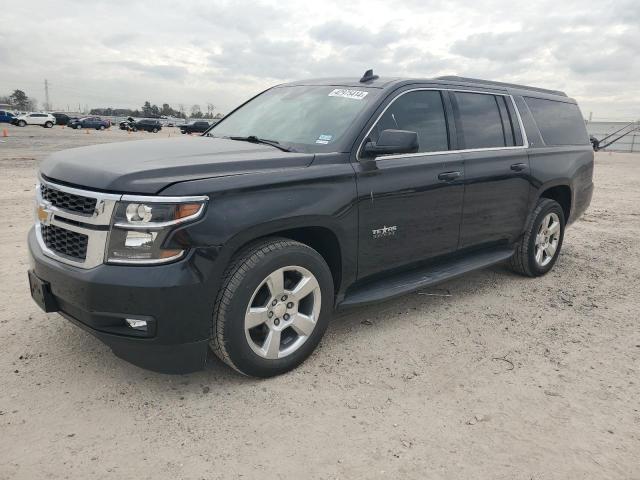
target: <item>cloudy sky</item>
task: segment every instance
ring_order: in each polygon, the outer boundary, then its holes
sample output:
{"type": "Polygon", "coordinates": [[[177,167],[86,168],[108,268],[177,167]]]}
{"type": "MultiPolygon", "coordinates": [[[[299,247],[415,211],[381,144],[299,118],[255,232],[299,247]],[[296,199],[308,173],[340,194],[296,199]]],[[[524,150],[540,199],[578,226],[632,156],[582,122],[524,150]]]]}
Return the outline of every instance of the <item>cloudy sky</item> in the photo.
{"type": "Polygon", "coordinates": [[[43,0],[2,2],[0,37],[0,96],[20,87],[43,104],[45,77],[50,81],[50,98],[55,109],[85,107],[139,107],[146,100],[159,104],[166,102],[174,107],[212,104],[222,113],[270,85],[301,78],[337,76],[359,77],[368,67],[382,75],[423,77],[456,74],[565,90],[579,101],[586,117],[592,112],[595,119],[640,119],[640,0],[472,0],[300,1],[288,0],[247,2],[215,0],[199,1],[43,0]]]}

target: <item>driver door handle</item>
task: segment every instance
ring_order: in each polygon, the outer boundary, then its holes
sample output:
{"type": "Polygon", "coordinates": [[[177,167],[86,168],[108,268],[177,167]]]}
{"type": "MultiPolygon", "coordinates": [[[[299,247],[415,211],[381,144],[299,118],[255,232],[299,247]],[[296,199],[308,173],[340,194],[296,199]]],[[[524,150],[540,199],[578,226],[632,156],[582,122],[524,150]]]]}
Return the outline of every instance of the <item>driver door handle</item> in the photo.
{"type": "Polygon", "coordinates": [[[517,164],[512,164],[510,168],[512,170],[518,172],[523,170],[526,169],[527,165],[524,163],[515,163],[517,164]]]}
{"type": "Polygon", "coordinates": [[[451,171],[449,172],[445,172],[441,173],[438,175],[438,179],[442,181],[452,181],[456,179],[461,176],[461,172],[459,171],[451,171]]]}

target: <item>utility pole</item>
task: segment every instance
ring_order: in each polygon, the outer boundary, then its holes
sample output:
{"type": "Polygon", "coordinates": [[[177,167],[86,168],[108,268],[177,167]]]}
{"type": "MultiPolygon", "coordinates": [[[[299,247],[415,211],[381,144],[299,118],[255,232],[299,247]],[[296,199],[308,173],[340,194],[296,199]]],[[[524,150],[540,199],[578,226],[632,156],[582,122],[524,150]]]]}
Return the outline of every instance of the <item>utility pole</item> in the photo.
{"type": "Polygon", "coordinates": [[[45,110],[48,111],[51,109],[50,101],[49,97],[48,80],[46,79],[44,80],[45,98],[45,110]]]}

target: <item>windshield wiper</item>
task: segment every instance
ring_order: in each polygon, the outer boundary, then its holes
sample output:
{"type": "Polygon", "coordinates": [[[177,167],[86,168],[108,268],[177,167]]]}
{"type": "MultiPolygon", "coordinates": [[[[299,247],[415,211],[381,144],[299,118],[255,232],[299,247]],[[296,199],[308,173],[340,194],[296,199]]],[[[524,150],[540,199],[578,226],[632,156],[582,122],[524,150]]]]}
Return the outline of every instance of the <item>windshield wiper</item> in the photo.
{"type": "Polygon", "coordinates": [[[225,137],[232,140],[249,142],[251,143],[264,144],[272,146],[286,152],[292,152],[295,150],[280,145],[278,141],[265,139],[260,138],[254,135],[247,136],[235,136],[225,137]]]}

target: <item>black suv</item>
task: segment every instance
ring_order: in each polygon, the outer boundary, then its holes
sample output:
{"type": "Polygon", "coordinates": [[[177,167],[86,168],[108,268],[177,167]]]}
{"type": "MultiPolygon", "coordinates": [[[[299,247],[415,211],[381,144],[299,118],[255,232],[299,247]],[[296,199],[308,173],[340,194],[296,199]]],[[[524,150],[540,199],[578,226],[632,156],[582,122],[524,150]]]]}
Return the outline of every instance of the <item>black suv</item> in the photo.
{"type": "Polygon", "coordinates": [[[208,130],[212,126],[206,121],[195,121],[195,122],[184,124],[179,127],[182,134],[198,133],[202,133],[208,130]]]}
{"type": "Polygon", "coordinates": [[[300,364],[316,348],[334,311],[385,300],[503,261],[523,275],[534,277],[548,273],[558,258],[566,226],[586,211],[592,196],[593,152],[577,102],[558,91],[458,77],[419,80],[378,78],[369,71],[363,78],[302,81],[270,88],[243,104],[203,135],[194,139],[168,138],[86,147],[53,154],[40,165],[37,220],[29,235],[31,296],[46,311],[57,311],[108,344],[116,355],[150,369],[179,373],[203,367],[209,347],[225,362],[243,374],[265,377],[283,373],[300,364]]]}
{"type": "Polygon", "coordinates": [[[69,124],[72,120],[73,119],[66,114],[64,113],[52,113],[56,120],[56,125],[61,125],[65,126],[69,124]]]}
{"type": "MultiPolygon", "coordinates": [[[[159,132],[162,128],[162,125],[159,120],[151,119],[144,119],[136,121],[130,122],[127,129],[135,132],[139,130],[144,131],[155,133],[159,132]]],[[[120,128],[123,129],[122,126],[122,121],[120,128]]]]}

